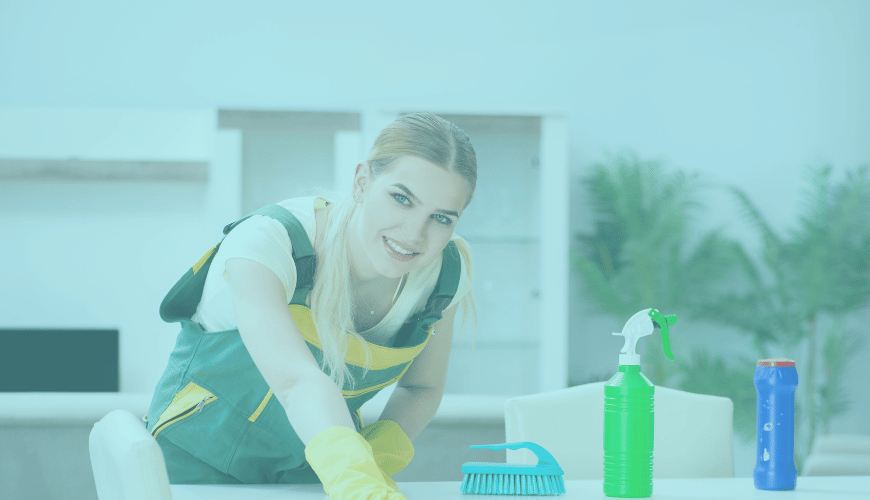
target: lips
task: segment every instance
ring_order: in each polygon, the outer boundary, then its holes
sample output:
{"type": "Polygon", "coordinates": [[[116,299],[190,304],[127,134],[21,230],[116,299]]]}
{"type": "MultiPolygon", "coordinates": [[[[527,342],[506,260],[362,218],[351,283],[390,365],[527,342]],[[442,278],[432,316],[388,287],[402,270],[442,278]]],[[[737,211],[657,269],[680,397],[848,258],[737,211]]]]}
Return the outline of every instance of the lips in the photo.
{"type": "Polygon", "coordinates": [[[404,261],[408,261],[414,258],[420,254],[419,252],[415,252],[404,247],[398,243],[386,237],[382,237],[387,253],[397,260],[404,261]]]}

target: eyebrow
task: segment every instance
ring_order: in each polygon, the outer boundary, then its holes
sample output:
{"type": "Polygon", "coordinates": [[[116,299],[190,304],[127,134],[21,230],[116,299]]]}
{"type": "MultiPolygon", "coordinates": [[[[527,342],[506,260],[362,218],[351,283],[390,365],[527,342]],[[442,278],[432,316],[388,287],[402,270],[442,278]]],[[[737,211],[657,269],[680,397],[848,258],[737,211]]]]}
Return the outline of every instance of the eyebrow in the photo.
{"type": "MultiPolygon", "coordinates": [[[[402,190],[407,196],[416,202],[420,204],[420,200],[404,185],[400,183],[399,183],[392,185],[402,190]]],[[[437,209],[436,212],[441,213],[446,215],[450,215],[454,216],[458,218],[460,216],[457,212],[449,210],[445,210],[437,209]]]]}

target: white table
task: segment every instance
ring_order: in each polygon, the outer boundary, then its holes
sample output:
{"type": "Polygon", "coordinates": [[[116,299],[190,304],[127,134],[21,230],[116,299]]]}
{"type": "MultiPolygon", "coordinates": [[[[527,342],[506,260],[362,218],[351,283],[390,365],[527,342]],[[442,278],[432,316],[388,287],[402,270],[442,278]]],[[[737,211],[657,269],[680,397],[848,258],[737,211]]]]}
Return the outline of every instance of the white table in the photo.
{"type": "MultiPolygon", "coordinates": [[[[752,478],[654,479],[652,499],[660,500],[735,500],[754,499],[777,500],[827,500],[852,499],[870,500],[870,476],[841,476],[837,477],[798,477],[796,490],[790,491],[764,491],[754,489],[752,478]]],[[[324,500],[326,496],[320,485],[172,485],[173,500],[324,500]]],[[[460,482],[411,482],[399,484],[399,490],[409,500],[464,500],[522,498],[517,496],[497,495],[464,495],[459,492],[460,482]]],[[[604,499],[602,480],[568,480],[566,484],[567,494],[553,498],[585,500],[604,499]]]]}

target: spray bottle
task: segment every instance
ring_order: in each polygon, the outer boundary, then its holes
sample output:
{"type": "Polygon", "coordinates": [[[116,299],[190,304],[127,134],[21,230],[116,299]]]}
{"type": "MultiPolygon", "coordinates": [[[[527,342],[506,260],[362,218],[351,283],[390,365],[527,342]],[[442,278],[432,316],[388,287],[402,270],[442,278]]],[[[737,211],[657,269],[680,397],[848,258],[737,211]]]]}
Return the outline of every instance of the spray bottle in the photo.
{"type": "Polygon", "coordinates": [[[657,309],[645,309],[632,316],[624,326],[622,332],[612,334],[626,337],[619,359],[619,371],[605,384],[604,423],[604,493],[607,497],[643,498],[652,496],[652,469],[654,434],[654,386],[640,371],[640,357],[636,352],[636,344],[640,338],[651,334],[656,327],[660,330],[664,352],[669,359],[673,360],[669,339],[669,327],[677,322],[676,315],[663,316],[657,309]]]}

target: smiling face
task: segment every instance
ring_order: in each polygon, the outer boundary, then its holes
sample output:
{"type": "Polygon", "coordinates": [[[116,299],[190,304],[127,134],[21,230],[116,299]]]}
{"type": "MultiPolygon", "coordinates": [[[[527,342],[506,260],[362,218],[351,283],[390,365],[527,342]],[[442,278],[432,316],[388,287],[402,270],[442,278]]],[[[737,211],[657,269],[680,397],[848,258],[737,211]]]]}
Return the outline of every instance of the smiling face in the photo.
{"type": "Polygon", "coordinates": [[[359,204],[350,228],[353,273],[358,279],[365,280],[379,277],[398,278],[410,271],[425,266],[439,256],[449,241],[455,226],[470,196],[470,189],[463,177],[426,160],[412,156],[402,156],[388,169],[372,180],[368,166],[364,164],[358,167],[354,183],[354,191],[358,196],[359,204]]]}

